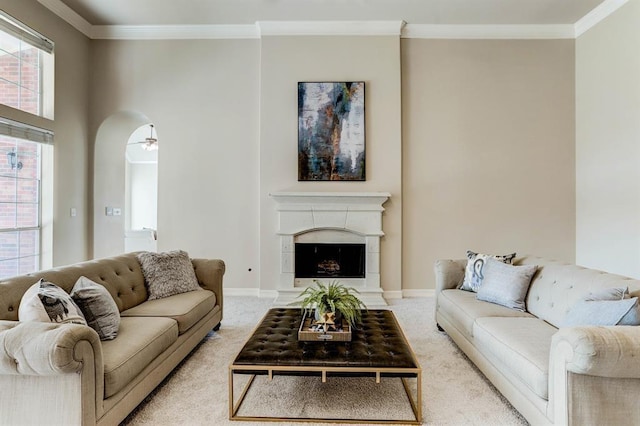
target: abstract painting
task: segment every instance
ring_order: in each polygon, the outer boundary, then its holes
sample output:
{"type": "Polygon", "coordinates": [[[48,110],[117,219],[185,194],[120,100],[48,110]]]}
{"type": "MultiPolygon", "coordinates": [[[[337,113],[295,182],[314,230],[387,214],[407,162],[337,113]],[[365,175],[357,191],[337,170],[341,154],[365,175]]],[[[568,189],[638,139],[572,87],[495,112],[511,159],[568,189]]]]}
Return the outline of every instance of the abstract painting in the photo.
{"type": "Polygon", "coordinates": [[[365,113],[364,109],[365,87],[364,82],[298,82],[298,181],[365,181],[365,113]]]}

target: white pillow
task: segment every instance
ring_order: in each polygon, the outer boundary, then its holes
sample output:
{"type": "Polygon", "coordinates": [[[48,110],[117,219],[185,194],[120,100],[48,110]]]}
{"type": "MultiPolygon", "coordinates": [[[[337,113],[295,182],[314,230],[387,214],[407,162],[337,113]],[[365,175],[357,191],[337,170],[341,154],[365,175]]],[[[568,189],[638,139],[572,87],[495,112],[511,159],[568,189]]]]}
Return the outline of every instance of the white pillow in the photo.
{"type": "Polygon", "coordinates": [[[482,284],[484,277],[483,271],[484,265],[487,259],[492,258],[497,260],[506,264],[512,264],[513,260],[516,256],[516,253],[505,255],[490,255],[481,253],[477,253],[470,250],[467,250],[466,254],[468,259],[465,271],[464,279],[459,288],[463,290],[477,292],[482,284]]]}
{"type": "Polygon", "coordinates": [[[69,323],[87,325],[86,321],[81,311],[67,292],[58,286],[50,282],[45,281],[41,279],[27,290],[23,296],[19,306],[18,317],[20,321],[30,321],[60,323],[69,323]]]}
{"type": "Polygon", "coordinates": [[[482,285],[477,293],[477,299],[501,305],[513,309],[522,311],[526,311],[525,300],[532,278],[537,269],[537,265],[528,265],[516,266],[506,264],[491,258],[488,258],[484,266],[484,279],[482,285]]]}
{"type": "Polygon", "coordinates": [[[599,325],[609,326],[618,325],[640,325],[640,317],[639,306],[637,297],[629,298],[628,288],[623,287],[602,289],[592,292],[574,304],[565,317],[561,326],[565,327],[572,326],[599,325]]]}

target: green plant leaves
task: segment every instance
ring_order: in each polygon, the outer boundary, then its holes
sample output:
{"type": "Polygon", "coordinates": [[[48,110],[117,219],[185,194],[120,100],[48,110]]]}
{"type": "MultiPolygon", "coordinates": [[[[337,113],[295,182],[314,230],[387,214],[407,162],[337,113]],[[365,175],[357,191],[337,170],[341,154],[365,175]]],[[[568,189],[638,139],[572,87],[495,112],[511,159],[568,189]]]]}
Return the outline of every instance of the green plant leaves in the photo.
{"type": "Polygon", "coordinates": [[[328,285],[314,279],[315,286],[308,286],[297,298],[303,298],[301,304],[303,310],[308,309],[317,309],[320,315],[326,312],[334,312],[339,311],[347,322],[354,328],[361,319],[361,309],[366,309],[365,305],[357,296],[359,293],[357,289],[350,287],[346,287],[334,279],[328,285]]]}

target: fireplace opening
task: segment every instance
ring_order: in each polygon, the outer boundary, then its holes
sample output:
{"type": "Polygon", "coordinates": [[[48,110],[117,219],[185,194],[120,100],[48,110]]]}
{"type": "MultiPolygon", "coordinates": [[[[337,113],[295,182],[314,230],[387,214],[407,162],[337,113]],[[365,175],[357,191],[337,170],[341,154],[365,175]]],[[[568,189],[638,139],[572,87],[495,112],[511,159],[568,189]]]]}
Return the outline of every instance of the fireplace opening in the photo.
{"type": "Polygon", "coordinates": [[[347,243],[295,243],[295,278],[365,278],[365,244],[347,243]]]}

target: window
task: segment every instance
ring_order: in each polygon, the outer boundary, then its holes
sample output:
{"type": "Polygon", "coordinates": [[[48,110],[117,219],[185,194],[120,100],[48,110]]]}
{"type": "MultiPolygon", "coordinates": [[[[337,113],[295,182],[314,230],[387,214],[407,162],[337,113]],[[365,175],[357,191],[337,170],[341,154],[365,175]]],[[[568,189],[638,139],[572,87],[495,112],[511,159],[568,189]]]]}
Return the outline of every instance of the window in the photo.
{"type": "MultiPolygon", "coordinates": [[[[52,154],[53,133],[0,117],[0,279],[36,271],[51,266],[52,228],[52,154]],[[42,176],[44,169],[46,178],[44,188],[42,176]]],[[[0,10],[0,103],[35,115],[53,119],[53,43],[37,32],[0,10]]]]}
{"type": "Polygon", "coordinates": [[[6,161],[0,162],[0,277],[9,277],[39,270],[40,264],[39,260],[40,248],[39,238],[40,228],[40,144],[6,136],[0,136],[0,152],[6,161]]]}
{"type": "Polygon", "coordinates": [[[40,116],[52,118],[53,112],[52,90],[53,72],[53,43],[41,35],[0,10],[0,103],[40,116]]]}

